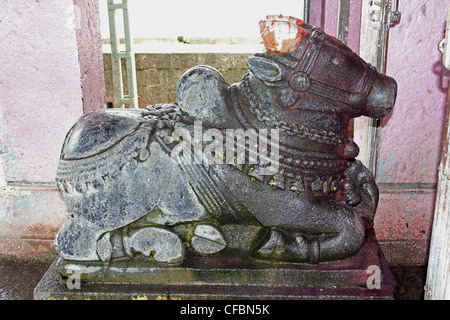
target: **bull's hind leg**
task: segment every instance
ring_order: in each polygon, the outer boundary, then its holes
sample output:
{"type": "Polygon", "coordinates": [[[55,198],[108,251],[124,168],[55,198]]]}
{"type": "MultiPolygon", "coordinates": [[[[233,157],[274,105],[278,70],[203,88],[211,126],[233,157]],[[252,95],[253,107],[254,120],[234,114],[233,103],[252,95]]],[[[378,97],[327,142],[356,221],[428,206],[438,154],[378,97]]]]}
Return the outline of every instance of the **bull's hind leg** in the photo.
{"type": "Polygon", "coordinates": [[[147,241],[150,246],[159,246],[164,243],[156,238],[175,239],[170,228],[177,224],[193,221],[202,221],[208,218],[208,214],[200,203],[192,189],[188,180],[178,165],[154,138],[153,127],[149,124],[138,124],[143,115],[138,111],[129,112],[102,112],[86,115],[73,127],[66,138],[61,157],[57,180],[59,188],[63,191],[69,215],[56,236],[55,246],[60,256],[67,260],[87,261],[110,260],[114,245],[113,241],[115,231],[130,225],[145,217],[148,224],[159,229],[151,229],[134,236],[132,245],[136,248],[142,248],[140,241],[147,241]],[[156,206],[161,206],[163,214],[152,215],[156,206]]]}
{"type": "Polygon", "coordinates": [[[180,168],[161,147],[157,141],[150,145],[150,157],[145,161],[136,163],[132,166],[124,166],[114,180],[108,179],[100,189],[89,185],[84,192],[74,191],[64,193],[69,214],[56,239],[56,247],[60,255],[65,259],[81,261],[110,260],[114,253],[132,257],[141,254],[162,263],[178,263],[184,259],[184,243],[173,230],[174,225],[203,222],[210,217],[193,191],[187,178],[180,168]]]}

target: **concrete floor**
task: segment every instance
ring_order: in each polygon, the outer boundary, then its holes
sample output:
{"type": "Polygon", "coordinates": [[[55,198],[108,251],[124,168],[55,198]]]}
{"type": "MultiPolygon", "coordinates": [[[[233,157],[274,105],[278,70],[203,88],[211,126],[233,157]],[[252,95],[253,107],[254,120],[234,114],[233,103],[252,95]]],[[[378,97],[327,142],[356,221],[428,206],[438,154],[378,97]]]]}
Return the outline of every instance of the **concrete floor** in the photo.
{"type": "MultiPolygon", "coordinates": [[[[0,300],[33,300],[33,290],[50,266],[52,261],[37,262],[33,261],[18,261],[6,259],[0,259],[0,300]]],[[[391,266],[391,269],[397,281],[397,291],[395,296],[397,300],[422,300],[424,291],[423,288],[425,283],[426,273],[426,267],[420,266],[391,266]]]]}
{"type": "Polygon", "coordinates": [[[0,259],[0,300],[33,300],[33,290],[45,273],[53,261],[36,262],[34,261],[18,261],[6,259],[0,259]]]}

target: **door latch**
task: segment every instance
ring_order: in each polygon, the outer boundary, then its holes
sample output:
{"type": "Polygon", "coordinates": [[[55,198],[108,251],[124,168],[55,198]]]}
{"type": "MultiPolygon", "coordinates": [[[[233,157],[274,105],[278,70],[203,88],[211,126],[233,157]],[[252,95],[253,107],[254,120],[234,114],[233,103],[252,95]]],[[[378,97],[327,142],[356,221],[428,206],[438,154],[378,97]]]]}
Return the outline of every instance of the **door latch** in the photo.
{"type": "Polygon", "coordinates": [[[439,52],[440,51],[443,55],[443,64],[446,68],[450,70],[450,49],[448,43],[449,45],[450,37],[450,6],[449,6],[447,18],[447,21],[445,34],[445,38],[440,41],[438,45],[439,52]]]}

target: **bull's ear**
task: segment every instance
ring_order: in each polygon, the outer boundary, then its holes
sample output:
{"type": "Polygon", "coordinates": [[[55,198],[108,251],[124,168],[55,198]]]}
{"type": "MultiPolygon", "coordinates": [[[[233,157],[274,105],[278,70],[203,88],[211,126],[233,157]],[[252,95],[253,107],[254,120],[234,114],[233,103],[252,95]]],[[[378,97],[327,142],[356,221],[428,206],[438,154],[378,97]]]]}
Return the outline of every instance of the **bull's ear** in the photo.
{"type": "Polygon", "coordinates": [[[264,81],[273,82],[280,80],[282,76],[282,70],[279,64],[272,60],[263,57],[257,56],[250,56],[247,61],[247,64],[251,72],[259,79],[264,81]]]}

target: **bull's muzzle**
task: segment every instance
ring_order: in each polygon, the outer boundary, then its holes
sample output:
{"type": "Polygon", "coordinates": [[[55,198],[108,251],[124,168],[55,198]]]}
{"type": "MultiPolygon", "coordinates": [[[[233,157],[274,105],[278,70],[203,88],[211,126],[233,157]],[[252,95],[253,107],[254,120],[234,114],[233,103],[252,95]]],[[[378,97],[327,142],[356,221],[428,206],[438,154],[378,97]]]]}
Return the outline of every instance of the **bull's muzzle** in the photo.
{"type": "Polygon", "coordinates": [[[365,110],[363,113],[366,117],[367,116],[374,118],[382,118],[388,115],[395,102],[397,93],[397,85],[396,81],[392,78],[383,74],[378,74],[375,80],[372,88],[367,97],[367,100],[365,110]]]}

